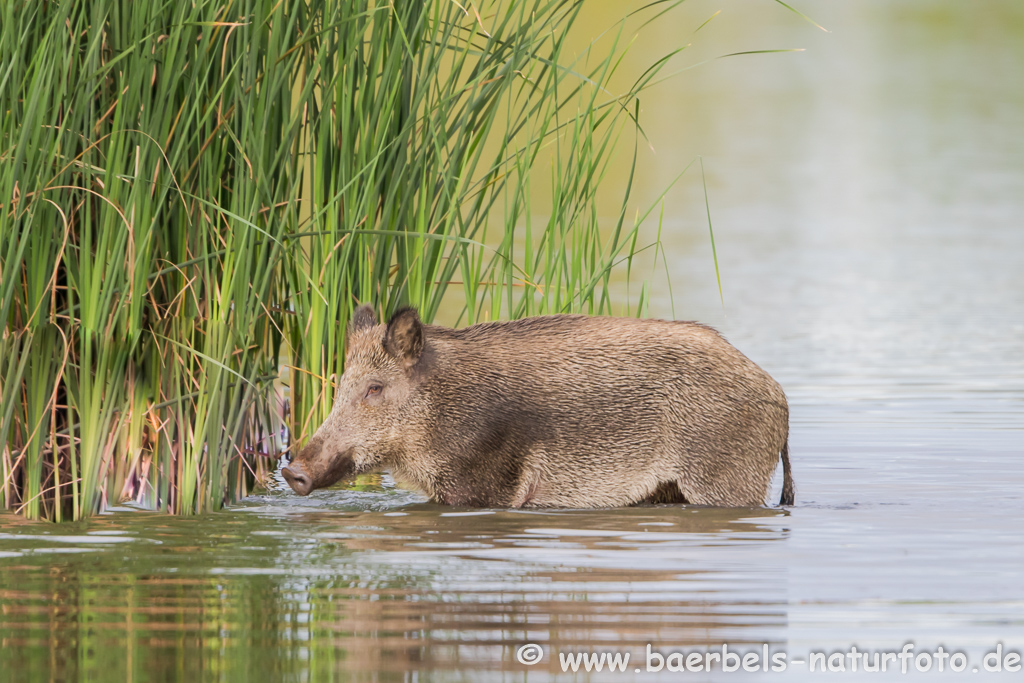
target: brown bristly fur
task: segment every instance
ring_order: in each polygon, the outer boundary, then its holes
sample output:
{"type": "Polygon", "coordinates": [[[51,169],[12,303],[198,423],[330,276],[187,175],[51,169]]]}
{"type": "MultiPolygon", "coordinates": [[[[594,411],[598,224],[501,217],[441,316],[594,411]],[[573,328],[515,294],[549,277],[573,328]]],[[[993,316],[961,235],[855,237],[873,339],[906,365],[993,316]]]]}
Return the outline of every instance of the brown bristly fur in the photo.
{"type": "Polygon", "coordinates": [[[697,323],[572,315],[558,315],[481,324],[458,330],[421,324],[415,309],[402,309],[385,325],[379,324],[365,306],[357,312],[350,330],[348,360],[331,415],[284,472],[299,493],[330,485],[345,476],[384,468],[442,503],[471,506],[534,507],[606,507],[641,503],[686,503],[725,506],[764,505],[780,457],[784,476],[782,504],[793,505],[793,485],[788,456],[788,403],[779,384],[711,328],[697,323]]]}

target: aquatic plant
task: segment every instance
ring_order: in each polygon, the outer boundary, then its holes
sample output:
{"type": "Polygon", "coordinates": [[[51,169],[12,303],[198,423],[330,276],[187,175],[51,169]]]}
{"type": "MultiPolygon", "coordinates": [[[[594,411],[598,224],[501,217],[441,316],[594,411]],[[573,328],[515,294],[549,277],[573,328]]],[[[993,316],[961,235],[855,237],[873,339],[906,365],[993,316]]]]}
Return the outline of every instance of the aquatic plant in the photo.
{"type": "MultiPolygon", "coordinates": [[[[603,47],[567,52],[567,38],[585,5],[565,0],[532,0],[483,6],[446,1],[386,3],[313,0],[170,3],[90,2],[5,3],[0,34],[0,473],[0,504],[33,518],[76,519],[124,500],[181,514],[216,509],[272,470],[282,427],[279,363],[285,363],[293,437],[307,435],[329,411],[332,381],[342,370],[345,325],[355,303],[370,300],[385,314],[400,304],[415,304],[429,321],[443,304],[463,308],[460,322],[559,311],[609,312],[618,268],[627,278],[646,210],[629,214],[630,186],[598,196],[618,143],[638,144],[637,95],[666,63],[658,61],[625,92],[612,92],[608,84],[622,58],[623,22],[601,38],[603,47]],[[533,205],[531,186],[549,181],[552,205],[544,215],[533,205]]],[[[643,286],[633,309],[643,312],[649,287],[643,286]]],[[[646,10],[651,18],[675,3],[656,3],[646,10]]]]}

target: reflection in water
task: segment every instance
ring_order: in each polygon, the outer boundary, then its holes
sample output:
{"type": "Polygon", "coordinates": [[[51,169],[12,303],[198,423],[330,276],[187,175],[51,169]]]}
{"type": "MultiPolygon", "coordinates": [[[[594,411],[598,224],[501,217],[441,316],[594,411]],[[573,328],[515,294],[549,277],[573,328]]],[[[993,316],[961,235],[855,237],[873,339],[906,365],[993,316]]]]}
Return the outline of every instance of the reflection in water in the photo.
{"type": "Polygon", "coordinates": [[[77,527],[71,535],[44,525],[0,535],[6,566],[0,581],[2,669],[22,671],[18,662],[34,662],[25,677],[147,679],[169,675],[271,676],[280,679],[308,668],[310,680],[321,680],[339,672],[398,673],[416,670],[501,676],[525,669],[514,659],[515,648],[528,642],[542,644],[556,663],[556,653],[605,646],[642,653],[647,642],[692,648],[726,642],[757,645],[780,638],[786,623],[786,574],[776,543],[786,537],[786,513],[777,510],[640,507],[595,513],[576,511],[525,512],[460,510],[421,503],[404,506],[405,494],[384,488],[373,494],[379,507],[398,503],[397,509],[373,512],[351,511],[348,491],[326,491],[318,509],[294,511],[288,494],[252,499],[232,513],[185,520],[132,512],[105,516],[77,527]],[[54,551],[82,552],[70,562],[54,561],[54,551]]]}
{"type": "MultiPolygon", "coordinates": [[[[384,481],[320,492],[304,500],[276,490],[218,515],[183,520],[124,510],[80,525],[48,526],[0,515],[0,680],[364,680],[455,681],[633,680],[633,673],[553,676],[555,653],[614,647],[640,657],[647,642],[667,651],[727,643],[773,644],[797,656],[810,650],[932,648],[963,649],[975,664],[998,642],[1018,651],[1024,646],[1021,521],[1024,516],[1024,127],[1024,6],[1016,0],[965,3],[954,0],[803,0],[792,3],[832,30],[826,35],[769,2],[729,2],[684,58],[758,47],[808,47],[807,53],[719,60],[649,92],[641,119],[657,153],[642,148],[636,186],[653,198],[695,154],[704,154],[726,305],[723,312],[710,255],[702,183],[685,177],[666,203],[664,231],[678,317],[707,320],[781,381],[792,401],[791,443],[798,504],[791,512],[653,507],[595,511],[509,512],[441,509],[384,481]],[[515,661],[516,648],[528,641],[546,647],[545,661],[528,669],[515,661]]],[[[657,57],[718,8],[696,0],[651,26],[656,39],[636,44],[638,64],[657,57]]],[[[586,19],[602,30],[622,8],[593,4],[586,19]]],[[[655,291],[652,313],[670,315],[667,293],[655,291]]],[[[807,680],[810,674],[793,667],[778,680],[807,680]]]]}

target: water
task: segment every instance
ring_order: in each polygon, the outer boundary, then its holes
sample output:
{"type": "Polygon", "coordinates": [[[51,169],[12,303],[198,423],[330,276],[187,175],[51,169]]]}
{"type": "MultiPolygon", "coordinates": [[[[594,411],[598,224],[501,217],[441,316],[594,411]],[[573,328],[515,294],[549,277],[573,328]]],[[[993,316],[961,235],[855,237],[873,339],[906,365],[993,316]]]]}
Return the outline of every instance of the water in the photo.
{"type": "MultiPolygon", "coordinates": [[[[665,227],[678,317],[709,321],[781,381],[791,398],[793,458],[799,504],[789,512],[658,507],[597,511],[474,511],[437,507],[381,477],[355,490],[332,489],[301,500],[281,489],[248,499],[228,512],[187,520],[122,509],[79,525],[50,526],[3,516],[0,534],[0,680],[362,680],[457,681],[809,679],[807,653],[864,650],[962,651],[984,679],[1021,678],[1021,673],[983,671],[985,653],[1024,649],[1024,467],[1024,9],[1017,2],[819,2],[802,2],[799,8],[833,31],[827,35],[769,2],[732,4],[694,40],[694,60],[733,49],[806,47],[808,52],[716,61],[652,91],[643,114],[657,153],[644,152],[640,185],[652,198],[695,153],[703,154],[723,281],[724,309],[714,280],[700,178],[687,176],[668,196],[665,227]],[[785,652],[790,663],[784,673],[649,673],[645,646],[663,653],[720,650],[723,643],[742,652],[785,652]],[[562,674],[558,656],[586,651],[631,653],[627,672],[562,674]],[[527,642],[543,646],[543,661],[526,667],[515,656],[527,642]]],[[[677,41],[716,9],[700,4],[655,27],[657,40],[677,41]]],[[[671,314],[666,290],[654,302],[657,314],[671,314]]]]}

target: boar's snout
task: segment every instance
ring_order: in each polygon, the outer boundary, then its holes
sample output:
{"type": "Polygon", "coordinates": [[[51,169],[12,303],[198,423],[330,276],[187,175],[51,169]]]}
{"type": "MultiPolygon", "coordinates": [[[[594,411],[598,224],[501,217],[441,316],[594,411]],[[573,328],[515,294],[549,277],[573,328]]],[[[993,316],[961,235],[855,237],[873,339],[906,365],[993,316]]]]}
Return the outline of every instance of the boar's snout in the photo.
{"type": "Polygon", "coordinates": [[[305,496],[315,490],[330,486],[355,472],[354,457],[354,448],[349,448],[340,453],[334,448],[325,448],[323,443],[318,439],[314,439],[301,450],[281,472],[283,476],[294,492],[301,496],[305,496]]]}
{"type": "Polygon", "coordinates": [[[294,462],[282,469],[282,474],[285,479],[294,492],[302,496],[308,495],[312,490],[312,478],[305,472],[305,468],[300,463],[294,462]]]}

